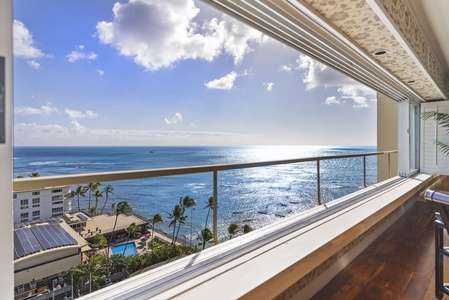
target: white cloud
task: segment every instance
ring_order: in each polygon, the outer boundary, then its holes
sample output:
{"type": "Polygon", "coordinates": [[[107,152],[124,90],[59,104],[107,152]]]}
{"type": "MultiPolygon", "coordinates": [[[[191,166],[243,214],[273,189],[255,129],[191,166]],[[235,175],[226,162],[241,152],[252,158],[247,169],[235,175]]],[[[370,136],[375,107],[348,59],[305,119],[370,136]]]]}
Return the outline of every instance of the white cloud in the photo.
{"type": "Polygon", "coordinates": [[[345,102],[338,99],[334,96],[329,96],[331,97],[327,97],[324,103],[324,104],[329,105],[335,105],[333,104],[338,105],[343,103],[345,102]]]}
{"type": "Polygon", "coordinates": [[[267,38],[262,34],[244,24],[225,16],[220,20],[214,18],[199,25],[194,20],[199,11],[193,0],[173,0],[169,1],[149,0],[131,0],[127,3],[116,3],[113,8],[114,19],[110,22],[103,21],[97,23],[97,35],[101,43],[112,46],[122,55],[133,58],[136,64],[153,71],[160,68],[169,67],[179,61],[193,59],[200,59],[211,61],[223,52],[234,57],[234,62],[239,63],[247,53],[252,51],[251,44],[256,43],[262,43],[267,38]]]}
{"type": "Polygon", "coordinates": [[[72,120],[76,120],[86,118],[94,118],[99,115],[98,114],[90,110],[88,110],[84,113],[80,111],[74,110],[73,110],[66,108],[64,111],[65,114],[72,120]]]}
{"type": "MultiPolygon", "coordinates": [[[[75,62],[79,60],[94,60],[97,58],[97,54],[93,53],[95,52],[86,53],[81,51],[75,50],[65,56],[69,62],[75,62]]],[[[77,47],[81,50],[85,49],[83,45],[80,45],[77,47]]]]}
{"type": "Polygon", "coordinates": [[[282,71],[288,72],[288,73],[292,72],[292,67],[288,65],[283,65],[278,68],[282,71]]]}
{"type": "Polygon", "coordinates": [[[29,60],[28,62],[27,60],[28,65],[29,65],[34,69],[38,70],[39,69],[41,65],[37,62],[33,60],[29,60]]]}
{"type": "Polygon", "coordinates": [[[266,90],[270,92],[273,90],[274,84],[275,83],[270,82],[272,83],[264,83],[265,87],[266,85],[266,90]]]}
{"type": "Polygon", "coordinates": [[[164,120],[167,125],[172,125],[177,123],[181,121],[182,121],[183,117],[181,113],[178,112],[170,119],[165,118],[164,120]]]}
{"type": "MultiPolygon", "coordinates": [[[[352,99],[354,103],[353,107],[368,107],[368,100],[375,100],[375,92],[371,89],[357,82],[351,78],[328,67],[323,64],[318,62],[307,56],[301,55],[296,62],[299,69],[305,69],[303,81],[306,85],[306,90],[309,90],[319,86],[330,87],[338,87],[338,92],[341,93],[341,98],[346,99],[352,99]]],[[[328,102],[331,97],[327,97],[325,104],[330,104],[328,102]]],[[[336,100],[336,96],[332,96],[336,100]]]]}
{"type": "Polygon", "coordinates": [[[33,39],[33,36],[27,28],[22,22],[18,20],[14,20],[13,25],[13,38],[14,56],[27,59],[34,59],[39,58],[44,56],[44,53],[34,45],[35,43],[33,39]]]}
{"type": "Polygon", "coordinates": [[[14,125],[14,130],[15,138],[19,138],[26,139],[28,138],[39,139],[49,138],[70,137],[70,131],[66,128],[62,126],[55,124],[42,125],[38,125],[34,123],[19,123],[14,125]]]}
{"type": "Polygon", "coordinates": [[[225,132],[173,131],[133,130],[88,129],[74,120],[69,128],[54,124],[40,125],[33,123],[19,123],[14,126],[15,145],[60,145],[61,143],[65,145],[133,145],[177,145],[181,144],[198,145],[209,145],[214,144],[218,145],[237,144],[241,144],[259,138],[258,136],[225,132]]]}
{"type": "Polygon", "coordinates": [[[236,79],[238,75],[236,72],[232,71],[232,72],[223,77],[211,81],[206,83],[205,84],[206,87],[212,89],[218,89],[229,90],[233,88],[235,79],[236,79]]]}
{"type": "Polygon", "coordinates": [[[98,70],[96,70],[98,75],[101,77],[104,75],[104,70],[96,69],[98,70]]]}
{"type": "Polygon", "coordinates": [[[59,111],[56,107],[52,107],[50,103],[49,105],[44,105],[39,108],[35,108],[27,106],[17,107],[15,107],[14,112],[17,115],[49,115],[53,113],[58,113],[59,111]]]}

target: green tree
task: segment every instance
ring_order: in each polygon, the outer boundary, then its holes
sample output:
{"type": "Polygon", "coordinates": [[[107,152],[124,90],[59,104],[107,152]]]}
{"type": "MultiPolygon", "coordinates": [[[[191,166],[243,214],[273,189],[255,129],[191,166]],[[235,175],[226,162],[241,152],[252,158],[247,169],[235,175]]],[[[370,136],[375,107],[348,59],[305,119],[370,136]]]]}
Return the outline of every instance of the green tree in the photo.
{"type": "MultiPolygon", "coordinates": [[[[130,213],[133,211],[131,206],[125,201],[124,201],[117,203],[117,206],[116,207],[114,202],[112,205],[112,210],[115,214],[116,217],[115,220],[112,232],[110,237],[109,244],[110,245],[112,245],[112,241],[117,223],[118,218],[120,214],[130,213]]],[[[108,250],[110,248],[109,246],[108,250]]]]}
{"type": "MultiPolygon", "coordinates": [[[[185,212],[188,207],[191,211],[191,215],[190,234],[190,245],[192,242],[192,222],[193,218],[192,213],[193,210],[191,209],[195,206],[196,206],[197,201],[195,199],[191,198],[188,196],[185,197],[180,199],[180,203],[183,209],[183,217],[185,212]]],[[[181,223],[178,223],[178,227],[177,236],[178,236],[181,225],[181,223]]]]}
{"type": "Polygon", "coordinates": [[[92,207],[91,206],[91,199],[92,193],[94,193],[98,188],[101,184],[102,183],[96,182],[92,182],[94,183],[89,183],[86,187],[89,192],[89,197],[88,208],[92,207]]]}
{"type": "MultiPolygon", "coordinates": [[[[131,223],[129,227],[128,226],[125,230],[128,236],[128,241],[130,240],[136,235],[141,233],[141,228],[138,226],[133,222],[134,223],[131,223]]],[[[128,243],[125,246],[123,253],[123,255],[125,255],[128,243]]]]}
{"type": "Polygon", "coordinates": [[[197,236],[197,240],[199,240],[200,241],[199,246],[202,246],[203,251],[204,250],[207,243],[212,239],[213,239],[213,233],[207,228],[201,230],[201,234],[197,236]]]}
{"type": "MultiPolygon", "coordinates": [[[[423,120],[432,119],[436,121],[438,125],[442,126],[446,131],[446,134],[449,134],[449,114],[445,113],[437,112],[423,112],[421,116],[423,120]]],[[[434,140],[437,146],[443,154],[448,155],[449,155],[449,145],[446,144],[438,140],[434,140]]]]}
{"type": "Polygon", "coordinates": [[[240,231],[239,225],[234,223],[232,223],[232,225],[231,223],[227,229],[230,237],[230,239],[232,239],[232,238],[236,233],[240,231]]]}
{"type": "Polygon", "coordinates": [[[151,218],[149,220],[152,224],[152,229],[151,246],[152,251],[153,249],[153,242],[155,230],[155,224],[158,223],[164,222],[162,215],[158,214],[156,214],[151,218]]]}
{"type": "Polygon", "coordinates": [[[179,223],[184,224],[187,217],[183,216],[184,212],[182,205],[178,204],[174,207],[172,214],[169,214],[168,218],[172,220],[169,225],[169,227],[173,226],[173,237],[172,241],[173,249],[173,254],[175,251],[175,246],[177,237],[176,232],[177,224],[179,223]]]}
{"type": "Polygon", "coordinates": [[[80,263],[79,265],[71,267],[70,269],[64,272],[62,276],[64,280],[64,282],[71,285],[78,290],[78,293],[88,279],[85,278],[84,270],[80,268],[82,267],[80,263]]]}
{"type": "Polygon", "coordinates": [[[114,254],[109,257],[109,265],[110,273],[112,274],[120,272],[125,271],[128,269],[129,264],[128,262],[123,255],[119,254],[114,254]]]}
{"type": "Polygon", "coordinates": [[[247,224],[244,224],[243,229],[243,233],[246,234],[252,231],[253,230],[251,226],[247,224]]]}
{"type": "Polygon", "coordinates": [[[83,264],[79,267],[83,272],[83,276],[84,282],[89,282],[89,291],[92,292],[92,285],[94,285],[94,290],[99,288],[99,284],[95,282],[100,278],[107,275],[107,270],[106,266],[107,266],[105,259],[102,255],[94,254],[90,258],[88,263],[83,264]]]}
{"type": "Polygon", "coordinates": [[[19,175],[15,178],[20,178],[18,179],[23,178],[25,177],[23,175],[19,175]]]}
{"type": "Polygon", "coordinates": [[[98,212],[98,206],[99,198],[103,196],[103,194],[100,190],[96,189],[94,193],[95,201],[96,199],[95,203],[95,207],[97,210],[98,212]]]}
{"type": "Polygon", "coordinates": [[[103,247],[107,245],[107,240],[104,235],[100,234],[96,234],[94,237],[93,242],[94,246],[99,247],[103,247]]]}
{"type": "Polygon", "coordinates": [[[86,196],[85,193],[87,192],[87,188],[86,186],[82,186],[78,185],[74,192],[73,190],[71,193],[73,196],[77,196],[78,210],[79,211],[81,211],[80,206],[80,196],[84,197],[86,196]]]}
{"type": "Polygon", "coordinates": [[[91,206],[88,210],[89,216],[95,216],[98,210],[95,206],[91,206]]]}
{"type": "MultiPolygon", "coordinates": [[[[205,205],[204,209],[208,209],[207,215],[206,217],[205,226],[204,230],[208,229],[207,226],[210,212],[214,207],[214,199],[213,197],[209,197],[208,202],[206,202],[206,207],[205,205]]],[[[202,249],[204,250],[205,248],[205,243],[202,243],[203,247],[202,249]]]]}
{"type": "Polygon", "coordinates": [[[102,214],[106,205],[110,194],[115,194],[113,193],[114,191],[114,187],[113,189],[112,185],[107,185],[103,190],[103,192],[106,196],[106,198],[102,208],[100,212],[100,214],[102,214]]]}
{"type": "Polygon", "coordinates": [[[40,174],[37,172],[31,172],[29,176],[30,177],[40,177],[40,174]]]}

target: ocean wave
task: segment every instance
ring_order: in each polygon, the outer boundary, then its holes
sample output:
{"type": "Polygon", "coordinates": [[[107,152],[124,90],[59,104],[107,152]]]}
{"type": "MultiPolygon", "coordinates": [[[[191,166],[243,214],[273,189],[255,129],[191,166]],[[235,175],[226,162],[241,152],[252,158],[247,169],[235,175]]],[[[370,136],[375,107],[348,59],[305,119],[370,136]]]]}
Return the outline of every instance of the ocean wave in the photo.
{"type": "Polygon", "coordinates": [[[45,161],[41,162],[31,162],[27,165],[34,166],[51,165],[52,165],[61,163],[59,162],[61,161],[45,161]]]}

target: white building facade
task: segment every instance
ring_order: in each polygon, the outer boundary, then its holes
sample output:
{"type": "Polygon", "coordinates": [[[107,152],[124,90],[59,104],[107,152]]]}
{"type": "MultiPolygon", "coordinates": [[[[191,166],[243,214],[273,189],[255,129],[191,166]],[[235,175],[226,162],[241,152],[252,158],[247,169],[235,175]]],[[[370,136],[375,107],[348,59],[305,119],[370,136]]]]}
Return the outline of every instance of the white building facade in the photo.
{"type": "Polygon", "coordinates": [[[36,220],[62,216],[62,215],[71,211],[71,200],[70,196],[71,192],[70,186],[61,186],[59,187],[54,187],[46,189],[23,191],[13,193],[13,198],[14,224],[34,221],[36,220]]]}

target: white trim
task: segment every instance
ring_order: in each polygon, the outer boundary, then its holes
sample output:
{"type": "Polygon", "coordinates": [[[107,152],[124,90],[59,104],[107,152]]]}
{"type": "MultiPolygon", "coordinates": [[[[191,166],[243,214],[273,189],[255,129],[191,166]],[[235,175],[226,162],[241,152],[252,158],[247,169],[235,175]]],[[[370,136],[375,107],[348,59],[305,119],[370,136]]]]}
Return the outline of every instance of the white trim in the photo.
{"type": "Polygon", "coordinates": [[[410,109],[409,106],[409,102],[398,103],[398,162],[399,166],[398,167],[399,175],[405,177],[410,177],[410,146],[409,123],[409,113],[410,109]]]}
{"type": "Polygon", "coordinates": [[[5,99],[5,120],[0,120],[0,122],[5,122],[6,138],[5,144],[0,144],[0,156],[2,160],[0,167],[0,195],[2,195],[2,201],[0,201],[0,210],[1,214],[0,221],[0,231],[1,241],[3,245],[1,248],[0,263],[2,274],[0,282],[1,299],[14,299],[13,256],[13,222],[12,183],[12,163],[13,159],[12,148],[13,139],[12,138],[12,109],[13,103],[12,96],[13,90],[12,63],[13,59],[12,52],[12,26],[13,22],[12,17],[12,0],[2,0],[0,3],[0,56],[5,58],[5,99]]]}

